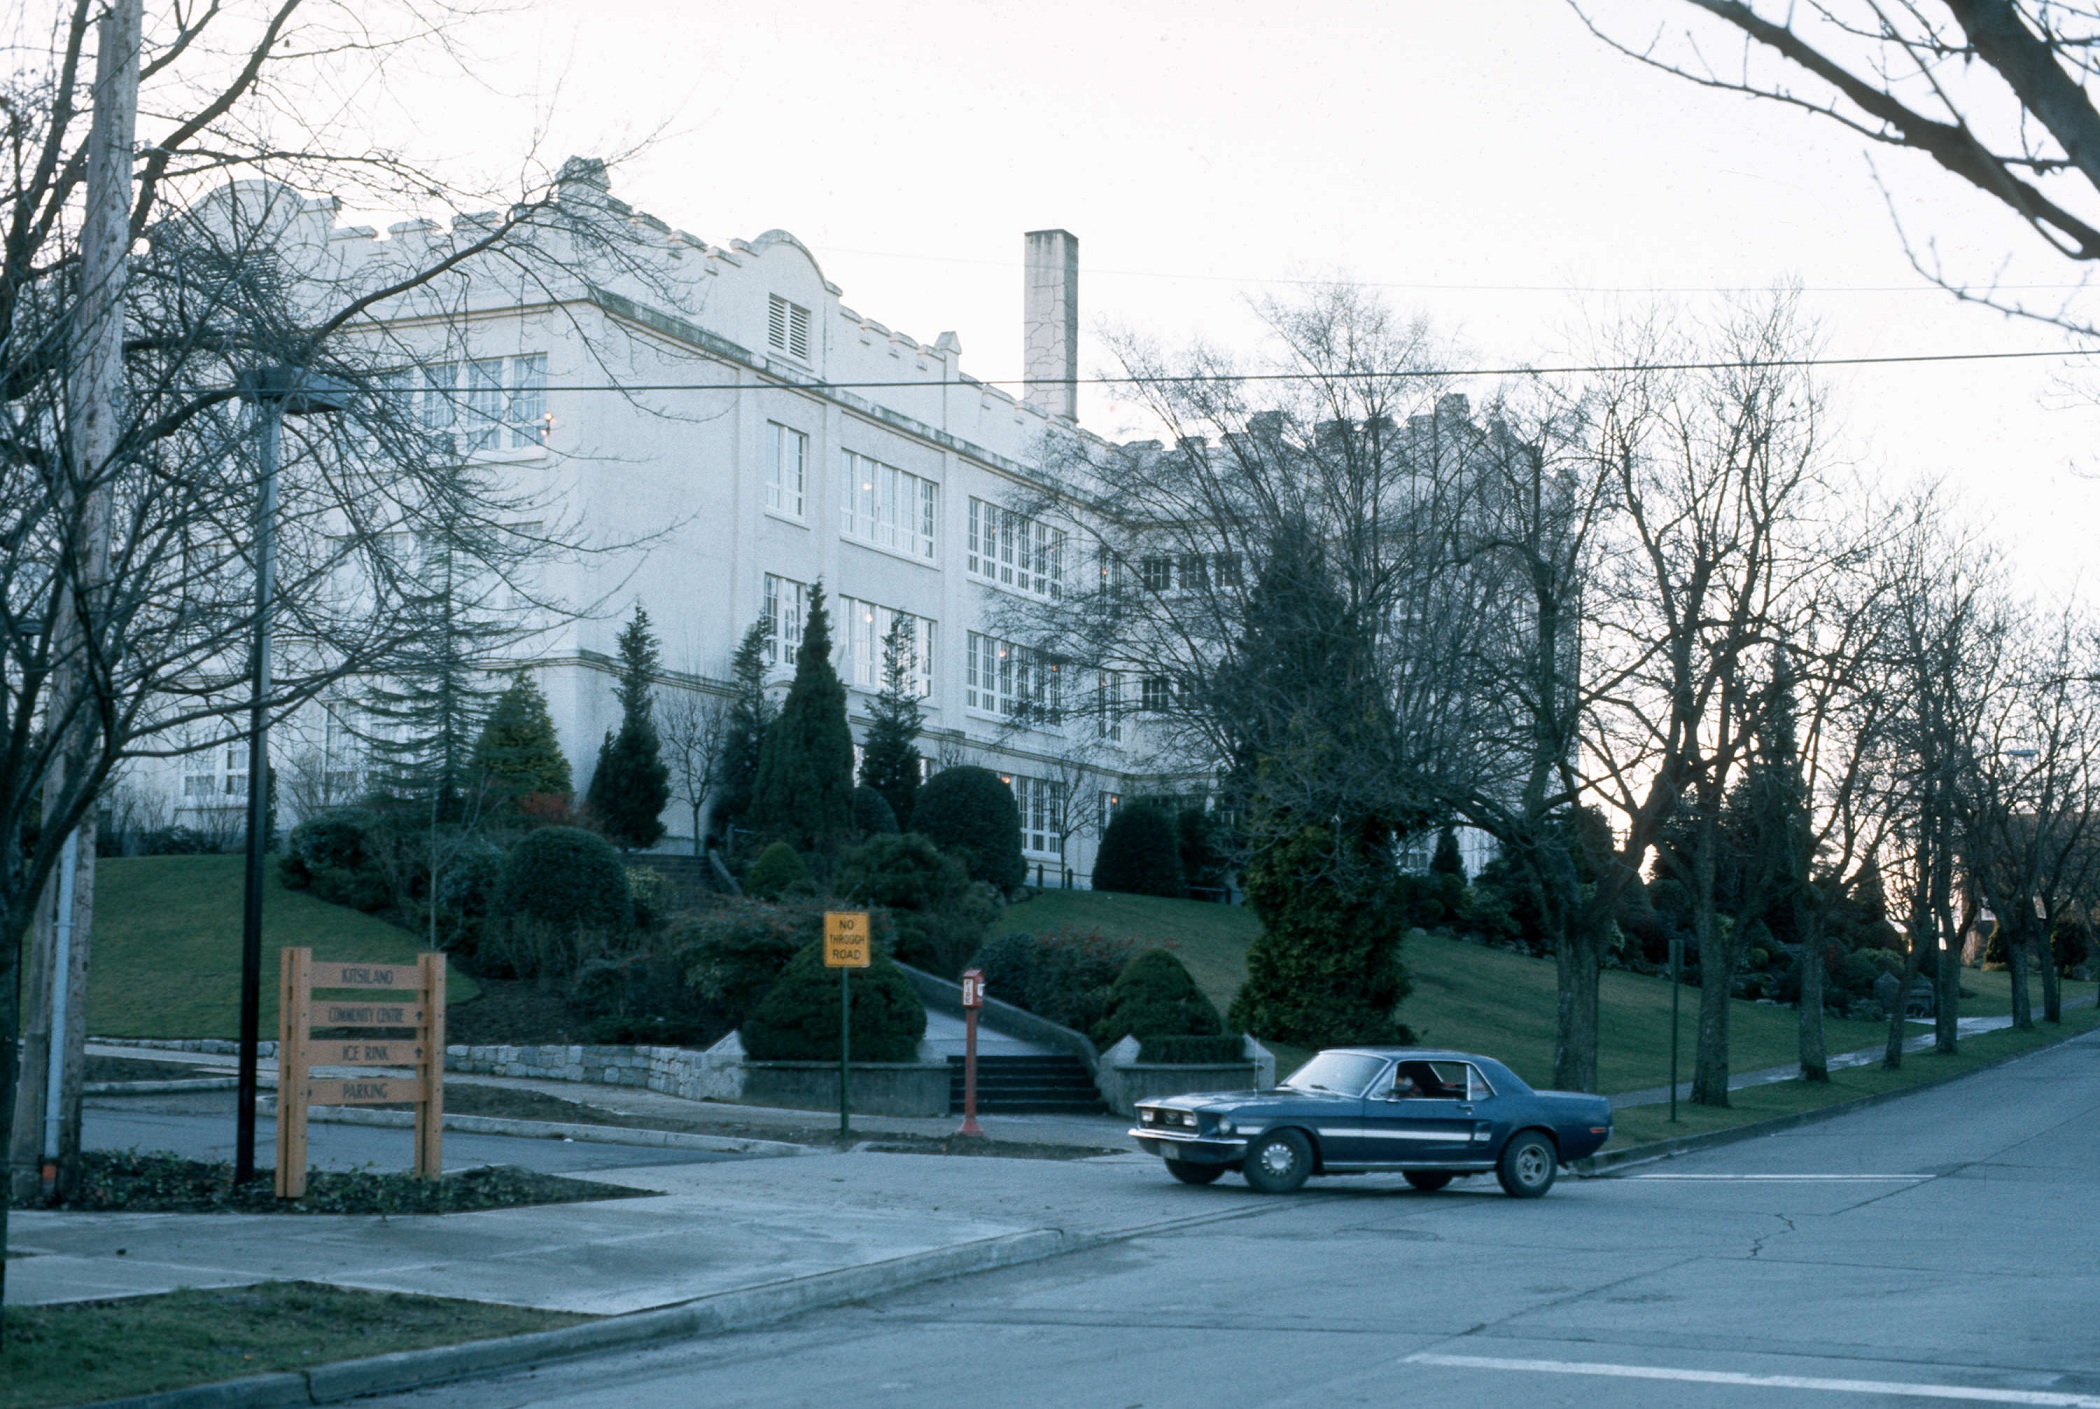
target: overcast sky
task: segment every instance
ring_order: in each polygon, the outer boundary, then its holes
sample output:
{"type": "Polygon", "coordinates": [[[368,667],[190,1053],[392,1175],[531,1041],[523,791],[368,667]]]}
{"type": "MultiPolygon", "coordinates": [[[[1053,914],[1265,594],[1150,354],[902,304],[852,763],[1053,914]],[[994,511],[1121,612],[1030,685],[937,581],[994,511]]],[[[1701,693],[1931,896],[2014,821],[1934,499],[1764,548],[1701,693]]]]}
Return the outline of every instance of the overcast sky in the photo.
{"type": "MultiPolygon", "coordinates": [[[[706,0],[533,0],[467,33],[491,92],[450,83],[409,99],[418,156],[483,165],[545,127],[545,156],[612,151],[657,132],[647,151],[614,171],[616,194],[717,244],[783,227],[806,241],[856,310],[925,341],[955,329],[972,375],[1008,378],[1019,373],[1022,231],[1063,225],[1081,238],[1082,373],[1107,370],[1097,330],[1122,325],[1166,339],[1251,340],[1246,297],[1336,273],[1382,287],[1397,306],[1424,310],[1486,364],[1549,360],[1574,350],[1568,332],[1605,299],[1661,295],[1695,306],[1711,290],[1799,279],[1831,353],[1864,355],[2063,346],[2054,330],[1959,305],[1911,271],[1896,220],[1961,272],[2045,285],[2074,283],[2078,270],[2036,254],[2025,229],[1918,158],[1874,156],[1895,208],[1884,203],[1862,144],[1829,124],[1655,74],[1603,47],[1559,0],[1440,3],[974,3],[731,5],[706,0]]],[[[1883,477],[1942,476],[2052,586],[2076,576],[2100,487],[2100,409],[2100,368],[2033,362],[1877,369],[1831,375],[1845,452],[1883,477]]],[[[1689,7],[1666,0],[1600,0],[1629,32],[1688,21],[1689,7]]],[[[1122,430],[1100,392],[1082,389],[1082,417],[1105,434],[1122,430]]]]}

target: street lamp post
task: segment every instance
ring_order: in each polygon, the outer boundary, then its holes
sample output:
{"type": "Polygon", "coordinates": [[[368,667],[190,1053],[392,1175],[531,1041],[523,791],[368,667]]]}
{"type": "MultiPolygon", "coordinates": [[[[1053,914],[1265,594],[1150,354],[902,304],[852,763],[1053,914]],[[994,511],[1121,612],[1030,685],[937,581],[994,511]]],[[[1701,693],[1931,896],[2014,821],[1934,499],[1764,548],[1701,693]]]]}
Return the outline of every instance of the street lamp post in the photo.
{"type": "Polygon", "coordinates": [[[268,792],[267,712],[270,689],[271,610],[274,596],[274,531],[281,422],[284,416],[331,413],[343,408],[344,387],[287,365],[262,367],[242,376],[241,396],[256,405],[260,419],[259,480],[255,542],[255,615],[251,645],[246,856],[245,860],[235,1176],[237,1186],[255,1178],[256,1121],[259,1083],[260,991],[262,964],[262,902],[269,823],[268,792]]]}

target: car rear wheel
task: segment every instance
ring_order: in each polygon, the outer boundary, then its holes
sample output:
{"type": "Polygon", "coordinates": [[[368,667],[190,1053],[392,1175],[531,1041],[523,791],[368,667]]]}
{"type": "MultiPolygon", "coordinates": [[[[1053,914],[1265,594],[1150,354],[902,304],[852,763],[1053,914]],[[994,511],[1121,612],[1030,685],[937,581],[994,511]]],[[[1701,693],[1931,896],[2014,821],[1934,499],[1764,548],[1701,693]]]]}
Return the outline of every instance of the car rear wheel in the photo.
{"type": "Polygon", "coordinates": [[[1551,1188],[1557,1173],[1557,1153],[1551,1141],[1539,1130],[1519,1132],[1507,1143],[1497,1164],[1498,1180],[1506,1193],[1515,1198],[1539,1198],[1551,1188]]]}
{"type": "Polygon", "coordinates": [[[1227,1166],[1223,1164],[1204,1164],[1171,1159],[1165,1159],[1166,1168],[1174,1178],[1182,1183],[1194,1185],[1207,1185],[1215,1182],[1225,1173],[1227,1166]]]}
{"type": "Polygon", "coordinates": [[[1243,1173],[1247,1183],[1260,1192],[1276,1194],[1290,1193],[1301,1187],[1310,1175],[1313,1162],[1310,1142],[1302,1132],[1287,1129],[1271,1133],[1256,1141],[1248,1151],[1243,1164],[1243,1173]]]}
{"type": "Polygon", "coordinates": [[[1422,1192],[1435,1192],[1441,1190],[1451,1182],[1453,1175],[1448,1172],[1424,1171],[1406,1171],[1403,1176],[1407,1183],[1415,1189],[1422,1192]]]}

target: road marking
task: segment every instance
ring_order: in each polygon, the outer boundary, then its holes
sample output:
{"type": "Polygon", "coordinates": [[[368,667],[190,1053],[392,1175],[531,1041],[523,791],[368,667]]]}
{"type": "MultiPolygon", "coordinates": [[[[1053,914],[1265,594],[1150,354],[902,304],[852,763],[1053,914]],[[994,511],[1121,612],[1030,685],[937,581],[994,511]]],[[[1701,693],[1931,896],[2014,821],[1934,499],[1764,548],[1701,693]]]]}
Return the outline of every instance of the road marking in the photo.
{"type": "Polygon", "coordinates": [[[1757,1387],[2053,1407],[2057,1409],[2100,1409],[2100,1396],[2066,1393],[1895,1381],[1875,1381],[1784,1375],[1767,1375],[1636,1365],[1444,1355],[1424,1352],[1406,1357],[1406,1363],[1451,1367],[1757,1387]]]}
{"type": "Polygon", "coordinates": [[[1627,1176],[1634,1179],[1680,1181],[1750,1182],[1896,1181],[1927,1181],[1937,1177],[1930,1174],[1693,1174],[1649,1173],[1627,1176]]]}

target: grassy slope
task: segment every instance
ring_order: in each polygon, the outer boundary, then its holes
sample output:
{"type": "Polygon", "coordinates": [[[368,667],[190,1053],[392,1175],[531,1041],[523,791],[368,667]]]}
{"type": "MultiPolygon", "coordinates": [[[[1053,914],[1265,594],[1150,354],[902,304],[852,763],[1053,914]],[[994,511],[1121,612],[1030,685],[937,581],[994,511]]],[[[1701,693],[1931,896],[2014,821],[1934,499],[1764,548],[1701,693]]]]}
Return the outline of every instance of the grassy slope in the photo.
{"type": "MultiPolygon", "coordinates": [[[[1402,956],[1415,984],[1400,1013],[1426,1043],[1494,1054],[1537,1085],[1550,1081],[1556,988],[1554,963],[1448,940],[1422,937],[1404,946],[1402,956]]],[[[1244,978],[1246,949],[1260,929],[1252,912],[1240,907],[1083,891],[1048,891],[1003,913],[1000,924],[1008,930],[1099,929],[1103,934],[1161,944],[1174,950],[1209,996],[1224,1009],[1244,978]]],[[[1664,980],[1614,971],[1602,974],[1600,1079],[1607,1093],[1664,1085],[1668,1080],[1670,985],[1664,980]]],[[[1787,1007],[1739,1002],[1733,1004],[1731,1065],[1739,1072],[1789,1064],[1797,1059],[1797,1012],[1787,1007]]],[[[1961,1010],[1973,1015],[2007,1012],[2010,992],[2005,974],[1964,971],[1964,987],[1977,994],[1961,1010]]],[[[1832,1053],[1877,1046],[1885,1040],[1884,1024],[1830,1020],[1825,1034],[1832,1053]]],[[[1682,992],[1681,1078],[1690,1077],[1698,994],[1689,987],[1682,992]]],[[[1279,1050],[1280,1061],[1300,1055],[1279,1050]]]]}
{"type": "Polygon", "coordinates": [[[309,1284],[271,1283],[249,1288],[174,1293],[118,1301],[7,1309],[7,1343],[0,1350],[0,1409],[43,1409],[315,1365],[331,1361],[550,1329],[591,1319],[583,1316],[404,1294],[347,1290],[309,1284]]]}
{"type": "MultiPolygon", "coordinates": [[[[238,855],[109,859],[99,862],[89,989],[89,1031],[96,1036],[187,1038],[237,1036],[243,863],[238,855]]],[[[263,1034],[274,1039],[279,948],[310,945],[322,960],[411,961],[420,949],[415,936],[378,918],[328,903],[277,884],[274,862],[264,904],[263,1034]]],[[[473,981],[454,969],[448,978],[448,1003],[455,1006],[479,993],[473,981]]]]}

